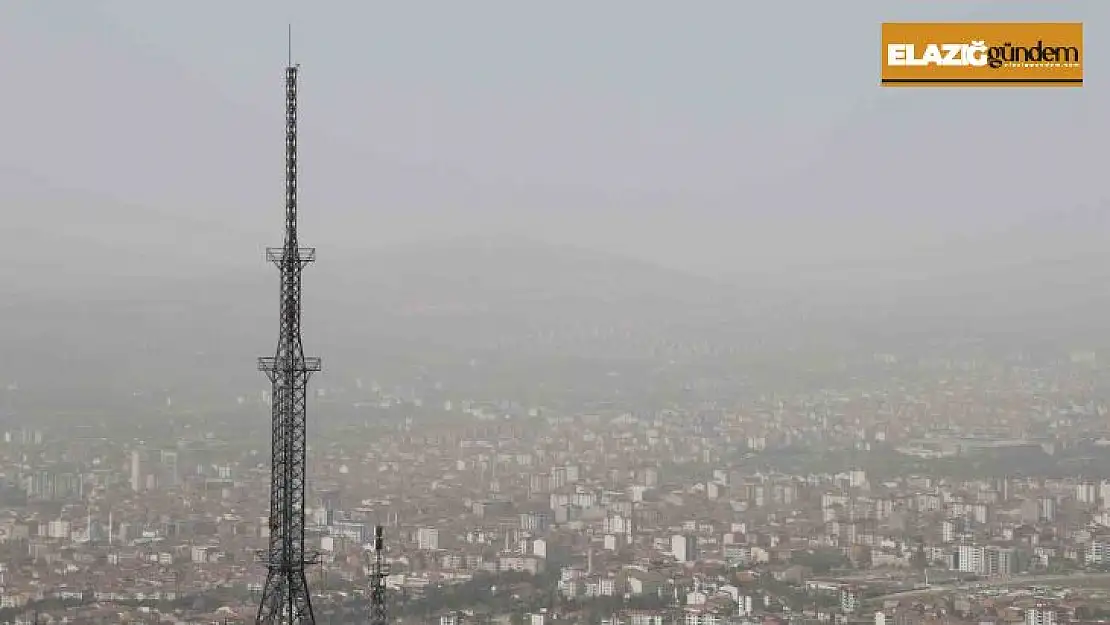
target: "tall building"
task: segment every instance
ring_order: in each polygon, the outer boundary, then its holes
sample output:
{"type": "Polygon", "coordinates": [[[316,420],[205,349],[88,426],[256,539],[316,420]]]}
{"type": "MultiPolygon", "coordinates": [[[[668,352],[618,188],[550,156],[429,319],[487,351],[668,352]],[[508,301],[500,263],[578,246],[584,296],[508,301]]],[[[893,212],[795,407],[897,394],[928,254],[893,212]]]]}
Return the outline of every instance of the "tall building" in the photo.
{"type": "Polygon", "coordinates": [[[566,477],[566,482],[572,484],[579,482],[579,465],[566,465],[564,469],[566,477]]]}
{"type": "Polygon", "coordinates": [[[956,524],[952,519],[947,519],[941,523],[941,541],[944,543],[950,543],[955,541],[956,535],[956,524]]]}
{"type": "Polygon", "coordinates": [[[1009,548],[997,547],[992,546],[987,549],[985,566],[986,566],[985,574],[992,576],[999,576],[1006,577],[1012,575],[1014,571],[1015,550],[1009,548]]]}
{"type": "Polygon", "coordinates": [[[439,536],[438,529],[430,528],[421,528],[417,530],[416,539],[420,550],[434,551],[439,549],[439,536]]]}
{"type": "Polygon", "coordinates": [[[1087,547],[1085,551],[1085,562],[1089,565],[1100,565],[1110,561],[1110,542],[1105,539],[1094,539],[1087,547]]]}
{"type": "Polygon", "coordinates": [[[1076,485],[1076,491],[1075,495],[1078,502],[1084,504],[1093,504],[1098,502],[1099,493],[1098,488],[1094,482],[1085,481],[1076,485]]]}
{"type": "Polygon", "coordinates": [[[168,487],[174,487],[178,485],[179,479],[179,459],[177,450],[161,450],[161,474],[159,478],[159,484],[168,487]]]}
{"type": "Polygon", "coordinates": [[[142,459],[140,450],[133,450],[131,453],[130,484],[133,491],[138,492],[143,489],[144,483],[142,472],[142,459]]]}
{"type": "Polygon", "coordinates": [[[956,566],[958,571],[976,574],[981,574],[985,572],[986,566],[986,551],[982,546],[968,545],[959,545],[956,550],[957,559],[956,566]]]}
{"type": "Polygon", "coordinates": [[[568,484],[568,478],[566,468],[561,466],[551,468],[551,474],[549,482],[549,487],[552,489],[560,489],[568,484]]]}
{"type": "Polygon", "coordinates": [[[683,563],[696,561],[698,556],[697,551],[697,541],[695,536],[684,534],[672,535],[671,546],[671,553],[676,560],[683,563]]]}
{"type": "Polygon", "coordinates": [[[1038,499],[1039,521],[1050,523],[1055,522],[1056,516],[1056,499],[1049,497],[1043,497],[1038,499]]]}
{"type": "Polygon", "coordinates": [[[1000,501],[1005,502],[1011,499],[1012,495],[1010,479],[1006,478],[1001,478],[995,481],[995,489],[998,495],[1000,501]]]}
{"type": "Polygon", "coordinates": [[[339,489],[324,489],[319,492],[320,505],[323,511],[323,525],[332,525],[336,519],[336,514],[341,508],[341,498],[339,489]]]}
{"type": "Polygon", "coordinates": [[[1057,611],[1052,607],[1044,603],[1039,603],[1025,611],[1025,621],[1026,625],[1056,625],[1057,621],[1057,611]]]}
{"type": "Polygon", "coordinates": [[[854,586],[845,586],[840,589],[840,601],[842,613],[850,614],[855,613],[859,607],[860,601],[860,596],[859,589],[854,586]]]}
{"type": "Polygon", "coordinates": [[[956,550],[956,566],[957,570],[978,575],[995,576],[1008,576],[1013,574],[1015,556],[1014,549],[994,546],[959,545],[956,550]]]}

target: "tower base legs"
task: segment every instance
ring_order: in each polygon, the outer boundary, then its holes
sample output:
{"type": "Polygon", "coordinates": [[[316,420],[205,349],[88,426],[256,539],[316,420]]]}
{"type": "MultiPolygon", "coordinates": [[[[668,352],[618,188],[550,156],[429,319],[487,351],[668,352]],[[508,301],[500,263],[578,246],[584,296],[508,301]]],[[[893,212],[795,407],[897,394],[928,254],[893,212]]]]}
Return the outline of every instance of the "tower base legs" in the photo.
{"type": "Polygon", "coordinates": [[[271,568],[268,572],[256,621],[257,625],[316,625],[306,577],[303,568],[271,568]]]}

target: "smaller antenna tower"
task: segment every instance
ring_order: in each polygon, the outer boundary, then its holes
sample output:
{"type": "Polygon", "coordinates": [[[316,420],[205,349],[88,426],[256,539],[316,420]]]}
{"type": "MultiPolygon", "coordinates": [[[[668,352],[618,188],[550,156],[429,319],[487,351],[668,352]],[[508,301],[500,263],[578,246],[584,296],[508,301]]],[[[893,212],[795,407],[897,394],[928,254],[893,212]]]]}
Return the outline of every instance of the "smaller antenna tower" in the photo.
{"type": "Polygon", "coordinates": [[[373,554],[369,555],[371,559],[370,576],[370,625],[385,625],[388,621],[385,580],[389,573],[389,565],[385,561],[385,554],[383,532],[383,526],[377,525],[374,532],[373,554]]]}

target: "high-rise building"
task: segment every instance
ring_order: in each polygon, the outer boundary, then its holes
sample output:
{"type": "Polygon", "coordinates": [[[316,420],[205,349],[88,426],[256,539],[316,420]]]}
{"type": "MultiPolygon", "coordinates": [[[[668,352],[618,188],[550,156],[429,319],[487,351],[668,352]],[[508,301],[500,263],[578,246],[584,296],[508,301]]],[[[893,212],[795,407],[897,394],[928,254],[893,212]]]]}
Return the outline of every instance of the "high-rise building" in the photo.
{"type": "Polygon", "coordinates": [[[997,576],[1006,577],[1013,574],[1015,554],[1014,549],[993,546],[988,548],[986,553],[985,574],[991,576],[997,576]]]}
{"type": "Polygon", "coordinates": [[[958,571],[976,574],[980,574],[984,572],[986,567],[986,555],[985,550],[982,546],[968,545],[961,545],[956,548],[957,561],[956,563],[958,571]]]}
{"type": "Polygon", "coordinates": [[[1099,483],[1099,499],[1102,510],[1110,509],[1110,481],[1104,480],[1099,483]]]}
{"type": "Polygon", "coordinates": [[[672,536],[671,543],[671,553],[676,560],[683,563],[696,561],[698,556],[697,551],[697,541],[696,537],[688,534],[677,534],[672,536]]]}
{"type": "Polygon", "coordinates": [[[417,530],[417,537],[418,549],[423,550],[433,551],[439,549],[439,536],[438,529],[430,528],[421,528],[417,530]]]}
{"type": "Polygon", "coordinates": [[[142,473],[142,459],[140,450],[132,450],[131,455],[130,480],[131,489],[136,492],[141,491],[145,485],[142,473]]]}
{"type": "Polygon", "coordinates": [[[1056,499],[1049,497],[1043,497],[1038,499],[1039,521],[1051,523],[1056,521],[1056,499]]]}
{"type": "Polygon", "coordinates": [[[854,586],[845,586],[840,589],[840,598],[841,610],[845,613],[850,614],[855,612],[859,608],[860,600],[860,596],[859,589],[854,586]]]}
{"type": "Polygon", "coordinates": [[[1013,573],[1015,556],[1013,549],[995,546],[959,545],[956,550],[956,566],[957,570],[978,575],[997,576],[1008,576],[1013,573]]]}
{"type": "Polygon", "coordinates": [[[566,465],[564,469],[567,483],[573,484],[579,481],[579,465],[566,465]]]}
{"type": "Polygon", "coordinates": [[[179,477],[179,459],[177,450],[161,450],[161,475],[158,483],[167,487],[174,487],[178,485],[179,477]]]}
{"type": "Polygon", "coordinates": [[[1055,608],[1044,603],[1039,603],[1025,611],[1025,621],[1026,625],[1056,625],[1057,619],[1057,612],[1055,608]]]}
{"type": "Polygon", "coordinates": [[[323,513],[323,525],[332,525],[336,519],[336,514],[341,508],[341,500],[340,491],[336,489],[326,489],[319,492],[320,503],[323,513]]]}
{"type": "Polygon", "coordinates": [[[1012,497],[1011,481],[1007,478],[1001,478],[996,481],[995,488],[1001,502],[1009,501],[1012,497]]]}
{"type": "Polygon", "coordinates": [[[1097,503],[1099,495],[1098,488],[1094,482],[1085,481],[1076,485],[1076,491],[1075,495],[1078,502],[1082,504],[1092,504],[1097,503]]]}
{"type": "Polygon", "coordinates": [[[562,466],[551,468],[551,476],[549,482],[549,487],[552,489],[560,489],[568,484],[568,478],[566,468],[562,466]]]}
{"type": "Polygon", "coordinates": [[[1085,560],[1088,565],[1100,565],[1110,561],[1110,542],[1105,539],[1095,539],[1088,544],[1085,551],[1085,560]]]}
{"type": "Polygon", "coordinates": [[[941,542],[946,543],[954,542],[956,537],[956,524],[951,518],[946,520],[941,523],[941,542]]]}

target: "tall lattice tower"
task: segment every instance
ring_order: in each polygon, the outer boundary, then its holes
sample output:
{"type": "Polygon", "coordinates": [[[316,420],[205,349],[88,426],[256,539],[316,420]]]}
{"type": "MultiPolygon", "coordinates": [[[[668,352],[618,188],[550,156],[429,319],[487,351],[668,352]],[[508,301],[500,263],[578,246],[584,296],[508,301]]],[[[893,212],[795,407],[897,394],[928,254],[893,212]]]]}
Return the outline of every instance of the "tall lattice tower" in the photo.
{"type": "Polygon", "coordinates": [[[305,552],[306,417],[307,382],[312,373],[321,370],[320,358],[304,357],[301,333],[302,313],[302,269],[315,259],[315,249],[299,247],[297,231],[297,91],[299,67],[290,61],[285,71],[286,111],[286,147],[285,238],[283,247],[267,249],[267,258],[280,269],[279,337],[274,357],[259,358],[259,369],[265,372],[272,384],[272,472],[269,526],[271,543],[264,557],[268,571],[256,620],[257,624],[305,625],[316,624],[304,568],[314,560],[305,552]]]}
{"type": "Polygon", "coordinates": [[[385,581],[389,574],[389,566],[385,559],[383,527],[379,525],[375,527],[373,550],[370,563],[370,625],[388,625],[387,601],[385,581]]]}

